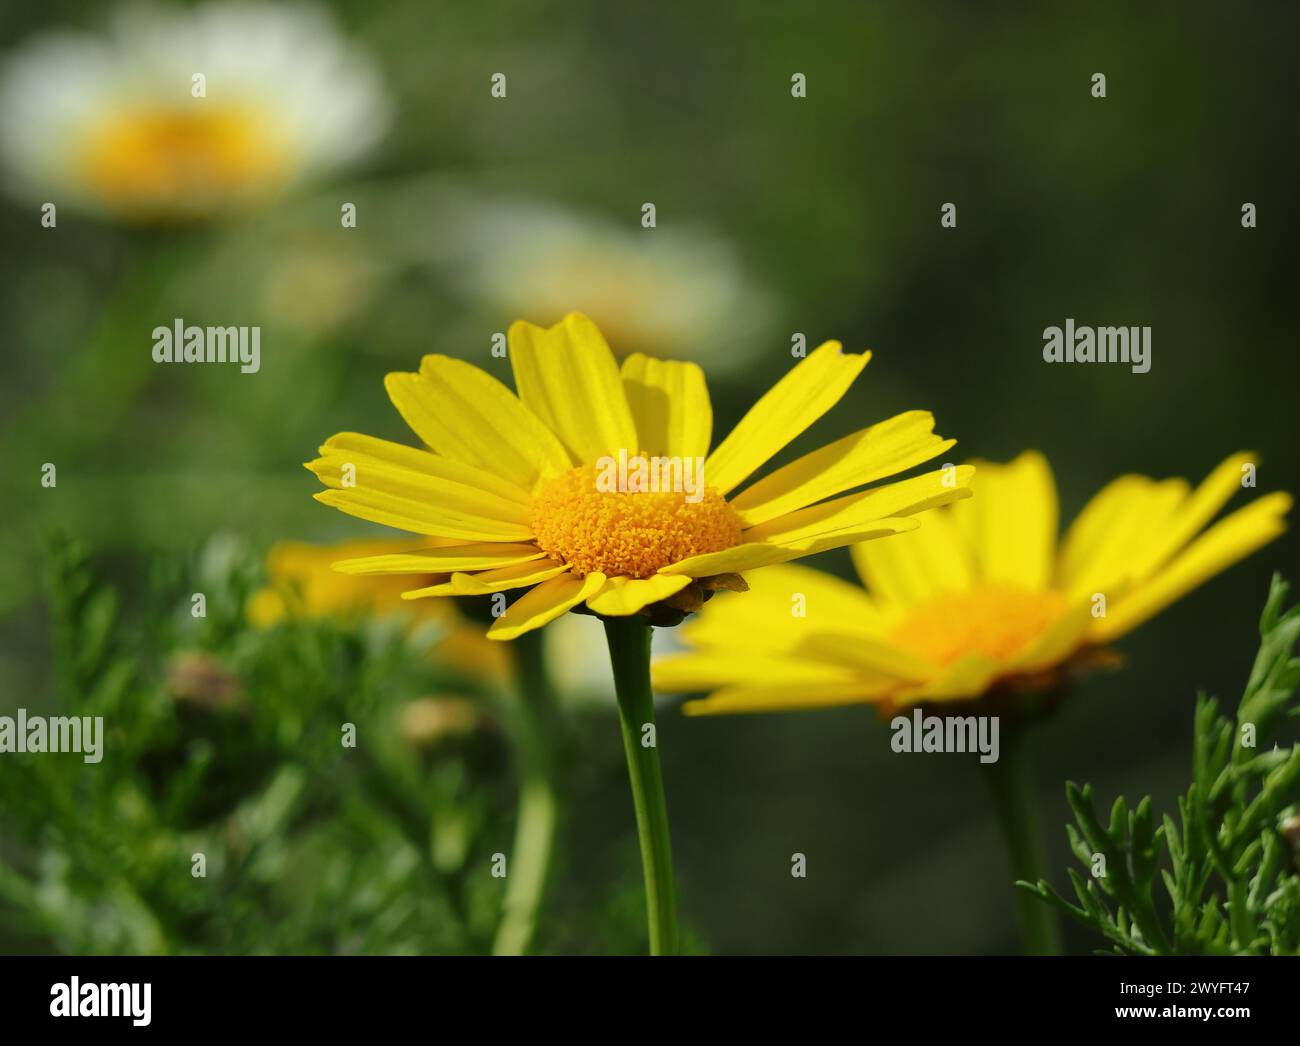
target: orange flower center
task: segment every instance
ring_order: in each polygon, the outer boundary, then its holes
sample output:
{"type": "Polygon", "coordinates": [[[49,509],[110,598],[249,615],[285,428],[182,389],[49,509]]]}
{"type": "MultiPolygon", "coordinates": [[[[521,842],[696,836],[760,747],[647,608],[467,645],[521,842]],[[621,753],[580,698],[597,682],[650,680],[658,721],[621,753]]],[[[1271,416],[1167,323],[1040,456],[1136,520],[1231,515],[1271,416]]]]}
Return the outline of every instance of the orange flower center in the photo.
{"type": "Polygon", "coordinates": [[[173,204],[200,207],[239,193],[275,188],[283,179],[287,166],[284,149],[265,122],[255,114],[229,108],[206,108],[204,101],[195,101],[192,108],[127,111],[117,114],[97,130],[87,144],[82,159],[89,184],[108,203],[122,210],[161,209],[173,204]]]}
{"type": "Polygon", "coordinates": [[[1067,608],[1067,600],[1057,592],[1027,590],[1005,585],[992,584],[972,591],[942,594],[914,607],[889,636],[900,647],[940,665],[947,665],[968,654],[978,654],[1001,661],[1021,653],[1062,616],[1067,608]]]}
{"type": "Polygon", "coordinates": [[[529,518],[538,546],[550,556],[569,565],[576,575],[598,571],[610,577],[649,578],[663,567],[689,557],[730,548],[741,542],[741,523],[723,497],[710,487],[698,491],[696,499],[681,491],[608,489],[605,470],[594,463],[571,470],[545,482],[535,494],[529,518]]]}

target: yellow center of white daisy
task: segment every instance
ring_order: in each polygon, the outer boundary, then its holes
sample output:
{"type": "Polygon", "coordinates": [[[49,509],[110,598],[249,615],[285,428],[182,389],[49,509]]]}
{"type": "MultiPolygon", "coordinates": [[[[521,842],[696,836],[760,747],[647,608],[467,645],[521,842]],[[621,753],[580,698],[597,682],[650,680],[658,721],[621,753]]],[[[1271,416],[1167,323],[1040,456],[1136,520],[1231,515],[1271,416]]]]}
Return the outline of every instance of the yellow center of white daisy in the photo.
{"type": "Polygon", "coordinates": [[[904,620],[891,633],[890,638],[896,645],[940,665],[947,665],[968,654],[976,654],[1003,661],[1021,653],[1061,617],[1067,608],[1067,600],[1057,592],[1027,590],[1009,586],[992,584],[972,591],[943,594],[912,608],[904,620]]]}
{"type": "Polygon", "coordinates": [[[705,486],[698,500],[689,500],[681,491],[601,490],[596,463],[570,470],[545,482],[535,494],[528,518],[538,546],[550,556],[567,564],[577,576],[599,571],[609,577],[649,578],[663,567],[692,556],[724,550],[741,543],[741,525],[733,510],[716,490],[705,486]]]}
{"type": "Polygon", "coordinates": [[[192,107],[127,110],[116,114],[95,129],[85,146],[82,160],[88,185],[108,204],[124,209],[166,208],[181,203],[198,207],[224,197],[268,189],[282,183],[288,164],[282,136],[276,135],[256,111],[230,107],[210,107],[198,99],[192,107]]]}

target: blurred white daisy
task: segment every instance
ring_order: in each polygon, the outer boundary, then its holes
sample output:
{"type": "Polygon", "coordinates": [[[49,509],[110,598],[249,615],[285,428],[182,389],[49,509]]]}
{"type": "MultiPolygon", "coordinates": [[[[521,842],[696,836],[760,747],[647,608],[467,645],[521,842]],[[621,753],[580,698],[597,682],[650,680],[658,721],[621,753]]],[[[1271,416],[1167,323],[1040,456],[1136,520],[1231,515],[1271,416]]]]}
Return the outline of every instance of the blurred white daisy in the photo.
{"type": "Polygon", "coordinates": [[[133,6],[117,10],[103,36],[63,29],[27,41],[0,64],[0,142],[12,187],[24,196],[133,220],[160,221],[200,217],[219,210],[264,202],[293,182],[351,161],[371,147],[388,126],[390,104],[374,65],[342,36],[326,11],[314,6],[213,3],[191,9],[133,6]]]}
{"type": "Polygon", "coordinates": [[[768,298],[749,275],[731,244],[714,233],[662,223],[658,228],[642,229],[638,207],[621,223],[576,212],[554,204],[488,196],[438,185],[432,189],[435,234],[408,228],[408,234],[422,237],[415,249],[433,261],[444,281],[481,310],[505,317],[529,316],[548,324],[577,309],[592,318],[619,357],[640,351],[658,356],[708,360],[715,368],[738,364],[755,348],[770,311],[768,298]]]}

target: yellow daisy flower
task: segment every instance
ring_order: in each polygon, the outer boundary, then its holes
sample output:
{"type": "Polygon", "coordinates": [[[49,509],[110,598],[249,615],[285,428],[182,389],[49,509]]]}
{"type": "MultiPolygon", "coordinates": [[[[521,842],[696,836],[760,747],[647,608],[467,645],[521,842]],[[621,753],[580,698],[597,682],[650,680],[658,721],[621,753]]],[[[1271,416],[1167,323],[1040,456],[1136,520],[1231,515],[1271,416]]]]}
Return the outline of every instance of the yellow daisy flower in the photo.
{"type": "MultiPolygon", "coordinates": [[[[424,356],[418,373],[389,373],[385,386],[397,410],[428,450],[354,433],[329,438],[308,468],[328,487],[315,498],[360,518],[433,538],[426,549],[342,559],[334,568],[348,574],[404,577],[402,599],[526,591],[495,620],[487,636],[504,641],[532,632],[580,604],[604,619],[642,856],[651,954],[673,954],[678,946],[666,802],[657,750],[640,740],[655,718],[649,683],[650,624],[676,622],[718,588],[744,589],[742,572],[844,545],[916,529],[918,512],[969,496],[970,467],[952,467],[864,490],[858,489],[936,457],[954,444],[934,434],[932,415],[916,410],[860,430],[745,485],[758,470],[839,401],[870,358],[828,341],[795,365],[712,451],[712,410],[704,375],[696,364],[631,355],[620,366],[595,323],[575,312],[549,329],[518,321],[509,329],[509,352],[517,393],[466,361],[439,355],[424,356]],[[432,585],[408,580],[429,573],[451,575],[432,585]]],[[[507,906],[525,914],[498,946],[522,951],[537,893],[530,887],[530,898],[507,906]]],[[[539,857],[531,881],[540,884],[545,862],[539,857]]]]}
{"type": "Polygon", "coordinates": [[[1059,674],[1133,629],[1193,588],[1282,534],[1292,499],[1287,493],[1271,493],[1204,529],[1253,470],[1253,457],[1241,453],[1227,459],[1194,491],[1182,478],[1159,481],[1132,474],[1118,478],[1091,499],[1057,547],[1057,493],[1045,457],[1028,451],[1007,465],[976,462],[975,498],[927,516],[925,528],[892,541],[855,545],[851,554],[865,588],[808,569],[786,565],[755,573],[746,599],[717,599],[681,633],[692,652],[660,661],[654,667],[655,686],[665,692],[711,692],[708,698],[686,704],[689,714],[756,712],[871,702],[888,712],[901,705],[973,699],[999,686],[1046,690],[1059,674]]]}
{"type": "MultiPolygon", "coordinates": [[[[461,670],[483,674],[501,681],[509,668],[500,646],[486,641],[482,630],[463,617],[450,600],[411,604],[400,597],[407,583],[396,579],[364,579],[341,574],[330,568],[338,559],[402,554],[429,547],[430,541],[380,539],[322,545],[300,542],[280,542],[267,553],[266,565],[268,584],[250,597],[245,613],[252,626],[266,629],[287,618],[313,618],[362,612],[382,616],[404,614],[416,622],[435,622],[443,628],[430,651],[444,663],[461,670]]],[[[428,582],[442,581],[446,576],[429,575],[428,582]]]]}
{"type": "Polygon", "coordinates": [[[447,581],[422,586],[410,581],[403,598],[488,594],[528,588],[491,626],[489,637],[508,641],[580,605],[604,617],[690,612],[715,588],[743,587],[739,572],[918,527],[917,512],[969,496],[970,468],[949,466],[922,476],[845,494],[937,456],[954,444],[933,433],[933,417],[925,411],[906,412],[805,455],[736,492],[755,472],[838,401],[869,360],[869,353],[844,354],[838,342],[827,342],[793,367],[711,452],[712,412],[704,376],[697,365],[632,355],[620,367],[593,321],[575,312],[548,330],[520,321],[509,330],[509,353],[518,394],[470,363],[442,355],[425,356],[418,373],[389,373],[385,387],[401,416],[430,449],[420,449],[356,433],[335,434],[308,466],[328,488],[315,498],[360,518],[435,538],[422,551],[345,559],[335,569],[357,575],[451,574],[447,581]],[[671,490],[636,468],[657,462],[680,484],[671,490]]]}

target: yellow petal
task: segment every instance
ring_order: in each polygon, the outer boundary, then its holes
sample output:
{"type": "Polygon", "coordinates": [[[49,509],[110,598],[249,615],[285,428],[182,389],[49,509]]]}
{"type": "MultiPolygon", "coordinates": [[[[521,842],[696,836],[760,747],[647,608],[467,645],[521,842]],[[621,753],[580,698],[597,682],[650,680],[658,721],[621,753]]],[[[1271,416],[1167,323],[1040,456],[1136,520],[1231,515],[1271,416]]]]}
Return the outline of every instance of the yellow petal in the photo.
{"type": "Polygon", "coordinates": [[[367,538],[328,544],[322,544],[292,541],[279,542],[267,552],[267,571],[272,579],[318,576],[341,558],[354,558],[422,552],[444,547],[437,538],[367,538]]]}
{"type": "Polygon", "coordinates": [[[944,592],[965,591],[972,587],[975,575],[968,550],[949,509],[927,512],[916,531],[901,535],[891,541],[875,541],[856,544],[850,549],[853,562],[866,587],[873,593],[900,607],[908,607],[922,603],[944,592]]]}
{"type": "Polygon", "coordinates": [[[757,481],[729,502],[745,526],[751,526],[815,503],[823,499],[901,472],[942,453],[954,445],[956,441],[943,439],[933,433],[934,417],[927,411],[911,411],[864,429],[804,456],[757,481]]]}
{"type": "Polygon", "coordinates": [[[474,573],[455,572],[446,582],[401,593],[405,599],[455,595],[482,595],[530,586],[567,572],[567,565],[548,558],[474,573]]]}
{"type": "Polygon", "coordinates": [[[709,451],[712,428],[712,409],[703,371],[694,363],[658,360],[636,352],[623,361],[622,381],[639,440],[639,450],[650,455],[666,455],[686,458],[705,457],[709,451]]]}
{"type": "Polygon", "coordinates": [[[691,583],[692,577],[686,576],[657,575],[648,579],[612,578],[598,593],[587,600],[587,606],[594,612],[609,616],[626,616],[637,612],[647,605],[672,596],[691,583]]]}
{"type": "Polygon", "coordinates": [[[972,653],[961,658],[951,664],[936,678],[918,687],[902,689],[890,695],[893,702],[900,706],[926,701],[958,701],[980,696],[986,692],[997,678],[1004,666],[996,660],[981,654],[972,653]]]}
{"type": "Polygon", "coordinates": [[[693,556],[661,568],[659,573],[663,575],[678,575],[692,577],[705,577],[723,573],[739,573],[783,562],[795,557],[786,555],[784,550],[775,545],[760,542],[739,545],[720,551],[693,556]]]}
{"type": "Polygon", "coordinates": [[[921,519],[911,516],[901,516],[881,519],[820,533],[810,536],[782,542],[775,546],[790,553],[784,560],[814,555],[819,553],[885,537],[913,532],[922,525],[921,519]]]}
{"type": "Polygon", "coordinates": [[[464,542],[494,541],[513,542],[526,541],[533,536],[528,526],[480,516],[453,506],[442,504],[436,505],[357,487],[345,489],[330,489],[314,494],[316,500],[362,519],[418,534],[459,539],[464,542]]]}
{"type": "Polygon", "coordinates": [[[851,669],[843,666],[809,663],[801,659],[737,648],[724,651],[706,651],[672,655],[654,661],[651,668],[653,688],[660,693],[681,693],[704,692],[728,686],[801,685],[831,683],[856,683],[859,676],[851,669]]]}
{"type": "Polygon", "coordinates": [[[441,477],[372,461],[350,461],[348,454],[331,454],[305,466],[332,490],[326,492],[345,499],[352,495],[358,496],[357,504],[374,505],[432,521],[469,519],[488,522],[489,529],[463,535],[452,529],[435,529],[427,532],[454,537],[462,536],[468,541],[532,537],[527,507],[483,490],[441,477]]]}
{"type": "Polygon", "coordinates": [[[488,569],[536,560],[546,555],[532,544],[484,543],[457,545],[403,554],[392,553],[341,560],[330,564],[334,570],[348,575],[388,575],[429,573],[434,574],[456,571],[488,569]]]}
{"type": "Polygon", "coordinates": [[[1231,456],[1214,469],[1190,497],[1178,499],[1162,517],[1167,521],[1162,527],[1157,519],[1150,520],[1152,538],[1144,555],[1134,561],[1132,569],[1135,578],[1145,577],[1162,564],[1200,532],[1241,487],[1244,466],[1257,464],[1255,456],[1248,453],[1238,453],[1231,456]]]}
{"type": "Polygon", "coordinates": [[[734,714],[806,710],[872,702],[886,696],[881,690],[860,682],[828,683],[815,684],[793,684],[782,686],[727,687],[716,691],[709,698],[685,702],[681,710],[687,715],[734,714]]]}
{"type": "Polygon", "coordinates": [[[526,593],[508,608],[505,614],[494,622],[487,634],[490,639],[511,640],[523,633],[542,626],[596,593],[606,582],[605,576],[599,572],[593,572],[580,579],[569,573],[555,577],[538,585],[526,593]]]}
{"type": "Polygon", "coordinates": [[[825,630],[811,632],[795,645],[793,653],[820,663],[852,666],[858,674],[882,685],[888,682],[931,680],[941,673],[940,667],[883,639],[865,637],[845,631],[837,631],[833,626],[825,630]]]}
{"type": "Polygon", "coordinates": [[[317,459],[305,465],[325,485],[336,490],[362,490],[417,502],[428,502],[430,507],[451,506],[504,522],[524,524],[528,518],[528,507],[476,487],[427,473],[379,463],[352,455],[334,453],[317,459]]]}
{"type": "Polygon", "coordinates": [[[542,478],[566,470],[571,464],[558,439],[502,382],[465,361],[439,355],[424,356],[419,373],[398,372],[387,375],[384,384],[395,407],[415,433],[439,454],[490,471],[530,492],[542,478]]]}
{"type": "Polygon", "coordinates": [[[906,516],[971,496],[969,488],[974,469],[968,465],[942,469],[866,491],[848,495],[782,515],[742,532],[746,542],[761,541],[785,544],[835,531],[864,526],[874,520],[897,516],[906,516]]]}
{"type": "Polygon", "coordinates": [[[1293,504],[1290,495],[1280,492],[1266,496],[1229,515],[1206,531],[1153,577],[1113,602],[1107,609],[1107,617],[1094,620],[1091,637],[1098,642],[1107,642],[1131,630],[1200,584],[1279,536],[1286,528],[1285,516],[1293,504]]]}
{"type": "Polygon", "coordinates": [[[881,637],[884,624],[869,597],[860,587],[811,569],[795,566],[776,566],[752,572],[749,592],[720,594],[683,627],[682,636],[693,648],[690,653],[658,660],[651,666],[655,689],[666,692],[719,691],[706,702],[688,707],[695,713],[796,708],[866,700],[890,693],[908,681],[932,678],[938,670],[895,648],[881,637]]]}
{"type": "MultiPolygon", "coordinates": [[[[256,624],[264,625],[282,616],[313,617],[367,610],[380,614],[402,612],[409,615],[413,608],[402,604],[400,597],[402,582],[385,579],[377,582],[344,576],[329,568],[339,558],[405,554],[415,550],[426,550],[439,540],[434,538],[408,539],[364,539],[324,545],[298,542],[280,542],[270,549],[266,558],[268,586],[253,596],[248,609],[256,624]]],[[[425,610],[422,616],[437,618],[441,612],[425,610]]]]}
{"type": "Polygon", "coordinates": [[[1134,565],[1144,558],[1187,496],[1187,483],[1176,479],[1158,483],[1144,476],[1124,475],[1111,482],[1089,501],[1069,529],[1064,540],[1057,570],[1057,585],[1073,597],[1084,597],[1096,592],[1111,592],[1125,585],[1132,576],[1134,565]]]}
{"type": "Polygon", "coordinates": [[[818,419],[841,398],[869,360],[870,353],[844,355],[840,343],[831,341],[824,344],[802,360],[754,405],[705,462],[705,483],[724,494],[733,489],[818,419]]]}
{"type": "Polygon", "coordinates": [[[910,517],[873,520],[863,524],[800,536],[786,541],[767,540],[745,543],[722,551],[690,557],[660,569],[659,574],[685,574],[695,577],[706,577],[721,573],[740,573],[785,562],[854,543],[911,531],[921,525],[919,521],[910,517]]]}
{"type": "Polygon", "coordinates": [[[423,450],[386,440],[357,433],[344,432],[332,436],[319,449],[321,456],[351,462],[359,469],[366,465],[385,466],[413,471],[478,489],[524,506],[531,504],[531,495],[528,490],[502,477],[498,472],[481,468],[423,450]]]}
{"type": "Polygon", "coordinates": [[[1043,455],[1029,450],[1005,465],[976,460],[977,476],[972,486],[975,496],[954,509],[954,519],[971,552],[976,571],[983,580],[1000,582],[1031,590],[1045,588],[1052,580],[1058,524],[1057,492],[1050,469],[1043,455]]]}
{"type": "Polygon", "coordinates": [[[748,592],[716,595],[703,611],[682,625],[680,636],[695,648],[727,646],[749,649],[757,647],[772,652],[792,650],[808,632],[834,629],[840,634],[851,633],[855,637],[879,637],[889,626],[867,593],[859,586],[808,567],[787,564],[767,567],[747,574],[748,592]]]}
{"type": "Polygon", "coordinates": [[[637,433],[615,359],[600,332],[589,318],[574,312],[547,330],[519,320],[509,328],[509,348],[516,385],[521,401],[557,435],[577,464],[588,463],[625,449],[630,456],[638,451],[637,433]]]}

